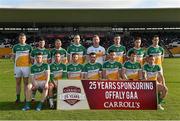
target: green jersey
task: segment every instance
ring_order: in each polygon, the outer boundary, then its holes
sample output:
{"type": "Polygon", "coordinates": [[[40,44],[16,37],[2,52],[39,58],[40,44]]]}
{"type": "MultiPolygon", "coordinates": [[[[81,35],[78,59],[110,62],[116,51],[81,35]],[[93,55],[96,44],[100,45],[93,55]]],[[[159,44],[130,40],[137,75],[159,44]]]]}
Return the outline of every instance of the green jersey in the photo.
{"type": "Polygon", "coordinates": [[[45,63],[39,64],[35,63],[37,64],[33,64],[31,67],[31,75],[34,76],[35,81],[47,81],[47,77],[48,79],[46,72],[47,71],[49,71],[50,70],[49,65],[45,63]]]}
{"type": "Polygon", "coordinates": [[[161,47],[160,46],[156,47],[150,46],[147,50],[147,56],[152,55],[156,56],[155,57],[155,64],[162,66],[162,56],[164,56],[164,49],[161,47]]]}
{"type": "Polygon", "coordinates": [[[15,45],[14,45],[12,50],[15,55],[15,66],[18,67],[26,67],[30,66],[30,54],[32,50],[32,47],[30,45],[26,44],[17,44],[15,45]]]}
{"type": "Polygon", "coordinates": [[[67,66],[67,72],[69,76],[69,79],[75,79],[80,80],[81,78],[81,74],[83,67],[83,65],[79,64],[72,64],[74,63],[70,64],[67,66]]]}
{"type": "Polygon", "coordinates": [[[145,64],[143,67],[143,73],[144,71],[148,80],[155,80],[156,81],[158,77],[158,73],[161,73],[161,67],[159,65],[155,65],[145,64]]]}
{"type": "Polygon", "coordinates": [[[50,72],[51,70],[50,76],[50,80],[53,81],[57,81],[63,79],[61,78],[66,78],[67,69],[66,65],[62,63],[58,63],[54,62],[55,63],[51,63],[50,66],[50,72]]]}
{"type": "Polygon", "coordinates": [[[130,61],[126,61],[123,66],[123,67],[126,71],[126,73],[125,73],[128,79],[140,79],[139,74],[138,74],[141,69],[141,66],[139,62],[135,62],[133,63],[130,61]]]}
{"type": "Polygon", "coordinates": [[[35,64],[36,62],[35,58],[38,53],[42,53],[43,55],[43,61],[44,63],[48,63],[48,59],[49,61],[51,59],[51,55],[49,50],[44,48],[43,49],[38,48],[34,49],[31,53],[31,58],[35,60],[35,64]]]}
{"type": "Polygon", "coordinates": [[[83,69],[83,72],[86,73],[87,73],[87,78],[92,80],[96,80],[100,79],[99,71],[100,73],[102,70],[102,65],[101,64],[96,62],[97,63],[90,63],[90,62],[86,64],[85,65],[83,69]]]}
{"type": "Polygon", "coordinates": [[[109,54],[109,51],[112,50],[116,52],[116,61],[121,62],[119,63],[123,63],[124,59],[124,55],[126,54],[126,50],[125,46],[120,45],[118,46],[117,46],[114,44],[110,46],[107,50],[107,54],[109,54]]]}
{"type": "Polygon", "coordinates": [[[55,60],[55,54],[56,52],[60,53],[61,57],[61,62],[65,64],[67,63],[67,51],[66,50],[62,48],[58,49],[55,48],[50,51],[51,53],[52,62],[56,61],[55,60]]]}
{"type": "Polygon", "coordinates": [[[129,53],[133,51],[134,52],[136,52],[137,56],[137,60],[142,66],[144,62],[143,63],[143,59],[145,56],[145,52],[143,48],[137,48],[139,49],[135,48],[131,48],[127,53],[127,54],[129,58],[129,53]]]}
{"type": "Polygon", "coordinates": [[[109,60],[110,61],[106,61],[103,65],[103,70],[107,71],[106,72],[106,75],[108,79],[112,80],[116,80],[119,79],[119,70],[123,69],[122,68],[122,64],[116,61],[113,61],[113,62],[109,60]]]}
{"type": "Polygon", "coordinates": [[[85,61],[83,56],[86,55],[86,51],[85,47],[80,44],[79,45],[71,44],[67,49],[67,51],[70,56],[70,60],[69,64],[72,60],[72,54],[74,53],[78,53],[79,55],[78,63],[83,64],[84,62],[85,61]]]}

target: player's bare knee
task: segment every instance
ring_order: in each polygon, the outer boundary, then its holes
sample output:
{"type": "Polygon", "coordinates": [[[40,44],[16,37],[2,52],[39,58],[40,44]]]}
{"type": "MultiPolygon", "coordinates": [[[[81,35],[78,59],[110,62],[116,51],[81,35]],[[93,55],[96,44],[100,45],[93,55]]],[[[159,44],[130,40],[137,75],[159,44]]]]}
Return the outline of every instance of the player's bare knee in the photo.
{"type": "Polygon", "coordinates": [[[33,86],[31,85],[33,84],[28,84],[27,87],[28,90],[31,90],[33,86]]]}

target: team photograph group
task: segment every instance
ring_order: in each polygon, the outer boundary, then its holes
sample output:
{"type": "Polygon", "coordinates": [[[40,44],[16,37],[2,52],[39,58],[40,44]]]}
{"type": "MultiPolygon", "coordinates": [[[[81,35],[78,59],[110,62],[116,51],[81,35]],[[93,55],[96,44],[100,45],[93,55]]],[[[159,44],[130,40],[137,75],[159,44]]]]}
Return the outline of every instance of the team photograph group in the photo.
{"type": "Polygon", "coordinates": [[[114,43],[106,49],[100,45],[100,38],[97,34],[92,37],[92,45],[86,49],[81,43],[81,38],[79,34],[74,35],[70,45],[65,49],[63,48],[63,44],[60,39],[56,39],[54,44],[56,48],[45,48],[46,41],[45,38],[41,37],[37,40],[38,42],[38,47],[33,48],[28,44],[26,42],[26,36],[24,33],[20,33],[18,37],[19,43],[14,45],[12,49],[13,54],[14,66],[14,75],[16,82],[16,96],[15,103],[18,104],[22,101],[26,102],[22,110],[25,111],[32,109],[32,102],[36,101],[37,91],[41,93],[41,99],[34,110],[41,111],[46,100],[47,101],[50,109],[55,109],[56,106],[54,96],[57,91],[58,85],[58,81],[65,80],[85,80],[94,80],[98,81],[105,80],[111,81],[132,80],[132,81],[145,80],[156,81],[158,102],[157,106],[159,110],[164,110],[163,103],[168,91],[165,81],[162,64],[164,57],[164,50],[159,44],[160,39],[158,35],[154,35],[151,40],[152,40],[152,45],[147,48],[141,48],[141,37],[137,35],[134,39],[134,47],[128,50],[127,51],[125,46],[121,45],[121,35],[115,35],[111,41],[114,43]],[[24,85],[24,95],[25,99],[21,99],[21,84],[22,80],[24,85]]]}

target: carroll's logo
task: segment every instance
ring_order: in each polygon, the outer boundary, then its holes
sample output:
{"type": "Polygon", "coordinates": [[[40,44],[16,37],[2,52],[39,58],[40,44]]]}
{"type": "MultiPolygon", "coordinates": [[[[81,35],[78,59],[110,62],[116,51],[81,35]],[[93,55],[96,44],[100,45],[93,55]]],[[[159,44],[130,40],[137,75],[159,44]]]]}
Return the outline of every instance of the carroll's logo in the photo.
{"type": "Polygon", "coordinates": [[[73,105],[80,101],[82,98],[81,89],[78,87],[73,86],[69,86],[64,88],[63,89],[63,100],[68,103],[68,104],[73,105]]]}

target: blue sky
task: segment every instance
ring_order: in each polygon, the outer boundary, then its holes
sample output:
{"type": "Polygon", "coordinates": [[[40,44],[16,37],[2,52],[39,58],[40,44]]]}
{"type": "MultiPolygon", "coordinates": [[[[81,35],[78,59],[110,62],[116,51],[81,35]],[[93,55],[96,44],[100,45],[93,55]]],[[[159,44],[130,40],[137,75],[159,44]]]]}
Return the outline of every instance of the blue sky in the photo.
{"type": "Polygon", "coordinates": [[[98,8],[180,8],[180,0],[0,0],[0,8],[49,8],[53,9],[60,8],[98,8]]]}

